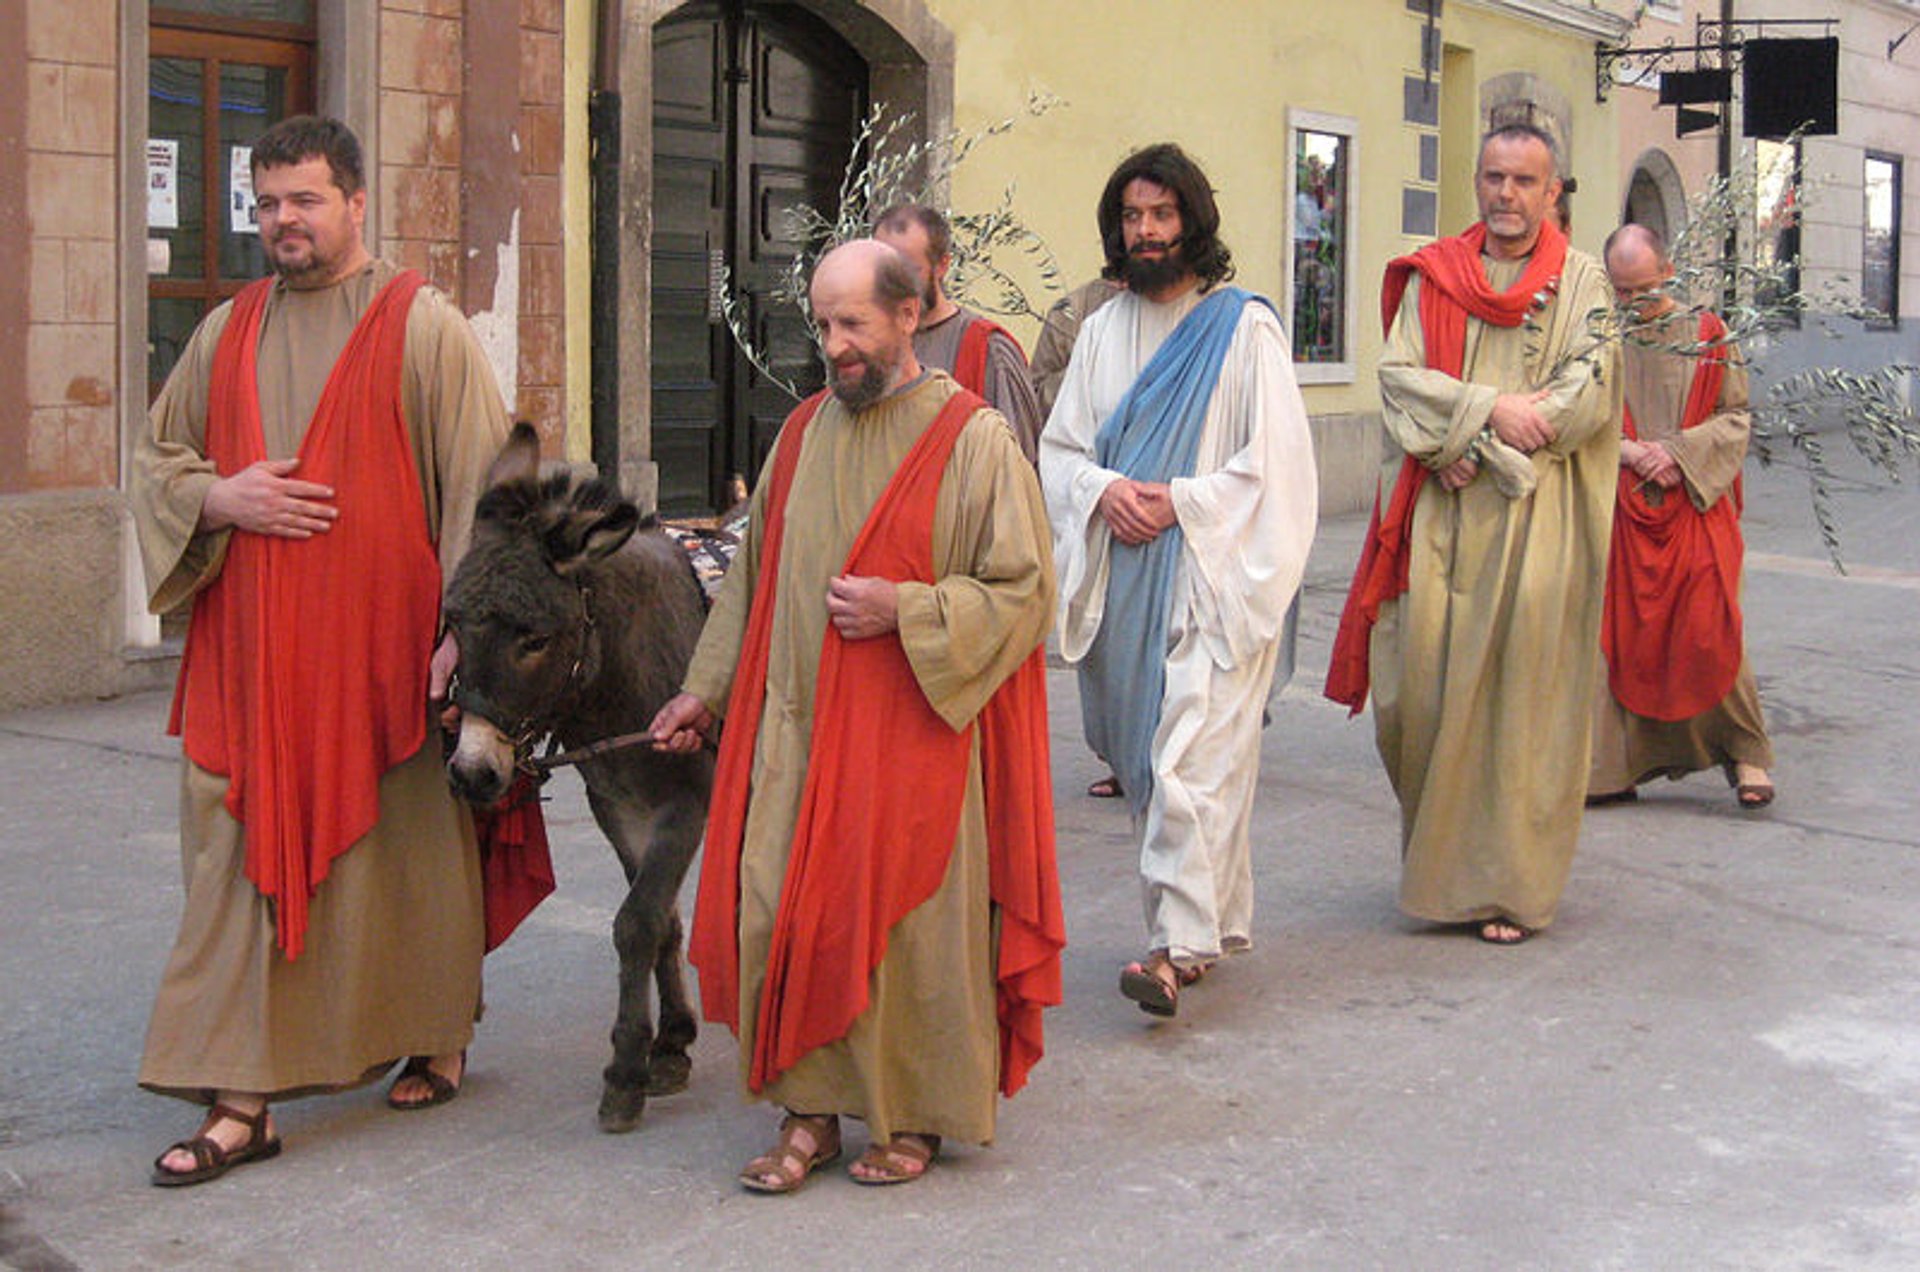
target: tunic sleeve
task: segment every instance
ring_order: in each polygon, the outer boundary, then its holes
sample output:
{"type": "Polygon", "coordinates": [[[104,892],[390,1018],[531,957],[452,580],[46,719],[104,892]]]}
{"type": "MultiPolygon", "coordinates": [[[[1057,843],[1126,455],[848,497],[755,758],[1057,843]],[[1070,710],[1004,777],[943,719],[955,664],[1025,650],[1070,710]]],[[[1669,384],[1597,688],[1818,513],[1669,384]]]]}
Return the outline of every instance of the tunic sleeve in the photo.
{"type": "Polygon", "coordinates": [[[175,608],[218,575],[231,530],[203,531],[198,522],[208,490],[220,476],[204,450],[212,359],[231,312],[230,304],[218,307],[195,332],[149,413],[148,428],[137,436],[131,465],[128,498],[142,552],[149,610],[157,615],[175,608]]]}
{"type": "Polygon", "coordinates": [[[1044,419],[1030,379],[1027,364],[1017,345],[1009,338],[996,332],[989,337],[984,382],[984,397],[1010,424],[1023,454],[1031,465],[1036,460],[1038,441],[1044,419]]]}
{"type": "Polygon", "coordinates": [[[1680,468],[1688,493],[1698,510],[1705,511],[1726,495],[1742,471],[1750,437],[1749,384],[1747,373],[1735,352],[1726,369],[1715,413],[1694,427],[1661,442],[1680,468]]]}
{"type": "Polygon", "coordinates": [[[439,292],[422,287],[410,311],[406,339],[403,407],[422,462],[430,531],[436,538],[443,577],[450,583],[457,564],[468,545],[475,506],[484,487],[487,471],[505,442],[510,427],[496,377],[464,316],[439,292]]]}
{"type": "Polygon", "coordinates": [[[936,561],[945,556],[945,571],[933,584],[903,583],[898,587],[899,638],[928,702],[953,729],[965,728],[997,689],[1043,641],[1055,600],[1046,515],[1036,476],[1001,420],[989,410],[975,413],[959,439],[942,480],[935,521],[936,561]]]}
{"type": "Polygon", "coordinates": [[[1084,656],[1098,632],[1104,605],[1112,534],[1096,510],[1102,493],[1123,474],[1100,466],[1095,457],[1096,420],[1092,400],[1093,375],[1100,348],[1118,306],[1110,306],[1088,318],[1076,340],[1058,398],[1041,437],[1039,473],[1054,542],[1054,562],[1061,602],[1058,627],[1062,657],[1074,663],[1084,656]]]}
{"type": "Polygon", "coordinates": [[[1288,605],[1300,586],[1317,519],[1317,482],[1308,418],[1294,378],[1288,343],[1277,319],[1262,305],[1248,305],[1231,345],[1210,408],[1210,428],[1224,428],[1230,455],[1203,475],[1171,482],[1172,503],[1185,541],[1184,560],[1204,636],[1216,665],[1226,669],[1244,665],[1279,638],[1288,605]]]}
{"type": "Polygon", "coordinates": [[[745,636],[749,611],[757,584],[764,543],[767,487],[774,464],[768,459],[749,502],[747,530],[715,598],[682,686],[718,717],[725,714],[745,636]]]}
{"type": "MultiPolygon", "coordinates": [[[[1443,467],[1464,455],[1472,442],[1485,426],[1499,390],[1492,386],[1467,382],[1426,366],[1426,354],[1418,307],[1421,280],[1416,276],[1410,280],[1390,330],[1378,371],[1384,423],[1396,446],[1431,468],[1443,467]]],[[[1474,324],[1469,321],[1469,339],[1474,324]]]]}
{"type": "Polygon", "coordinates": [[[1559,370],[1544,385],[1550,395],[1540,403],[1539,410],[1557,430],[1554,439],[1543,449],[1552,455],[1567,456],[1587,446],[1599,433],[1618,435],[1621,405],[1620,341],[1594,328],[1599,316],[1611,309],[1610,285],[1601,269],[1588,258],[1570,253],[1565,286],[1556,302],[1548,348],[1559,370]]]}

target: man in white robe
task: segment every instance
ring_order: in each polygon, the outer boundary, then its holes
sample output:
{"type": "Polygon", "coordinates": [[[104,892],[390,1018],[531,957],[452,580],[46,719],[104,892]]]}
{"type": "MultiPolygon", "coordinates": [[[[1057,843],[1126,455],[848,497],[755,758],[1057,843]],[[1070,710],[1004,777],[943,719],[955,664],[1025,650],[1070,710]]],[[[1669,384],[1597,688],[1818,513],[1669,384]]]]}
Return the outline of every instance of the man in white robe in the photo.
{"type": "Polygon", "coordinates": [[[1114,765],[1140,835],[1148,956],[1122,971],[1121,992],[1152,1015],[1174,1015],[1178,993],[1222,956],[1251,944],[1250,817],[1259,763],[1259,735],[1289,605],[1300,584],[1316,521],[1317,489],[1307,417],[1294,379],[1286,336],[1268,303],[1222,285],[1232,272],[1210,186],[1198,166],[1175,146],[1163,143],[1129,155],[1109,180],[1098,211],[1109,276],[1124,279],[1128,290],[1085,321],[1040,445],[1040,469],[1054,535],[1060,588],[1059,647],[1066,660],[1081,665],[1083,716],[1092,748],[1114,765]],[[1165,536],[1170,576],[1158,590],[1115,585],[1165,536]],[[1116,457],[1157,447],[1184,431],[1192,435],[1182,455],[1149,481],[1132,476],[1148,469],[1116,457]],[[1125,675],[1128,642],[1138,647],[1145,631],[1147,675],[1125,675]],[[1140,404],[1151,399],[1167,408],[1143,418],[1140,404]],[[1210,358],[1199,325],[1218,333],[1210,358]]]}

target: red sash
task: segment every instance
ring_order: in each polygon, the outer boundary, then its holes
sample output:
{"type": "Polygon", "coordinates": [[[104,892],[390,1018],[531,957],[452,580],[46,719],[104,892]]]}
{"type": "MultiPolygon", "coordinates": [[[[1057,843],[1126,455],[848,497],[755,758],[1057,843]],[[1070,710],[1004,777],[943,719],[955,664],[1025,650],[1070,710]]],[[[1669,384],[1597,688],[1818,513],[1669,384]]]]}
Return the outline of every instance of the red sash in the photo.
{"type": "MultiPolygon", "coordinates": [[[[1522,276],[1505,292],[1493,291],[1479,262],[1487,231],[1481,222],[1459,236],[1438,240],[1389,264],[1381,290],[1383,329],[1390,332],[1408,282],[1415,271],[1422,275],[1419,312],[1428,367],[1458,378],[1463,368],[1468,315],[1493,326],[1518,327],[1558,283],[1568,245],[1563,233],[1550,221],[1543,221],[1533,254],[1522,276]]],[[[1405,593],[1409,588],[1410,542],[1415,499],[1430,471],[1410,454],[1404,459],[1384,518],[1378,494],[1335,640],[1325,694],[1359,714],[1370,688],[1370,637],[1381,604],[1405,593]]]]}
{"type": "MultiPolygon", "coordinates": [[[[1738,598],[1744,546],[1738,520],[1743,493],[1737,477],[1729,494],[1701,513],[1682,488],[1666,489],[1659,505],[1649,503],[1637,473],[1621,468],[1601,632],[1612,694],[1629,712],[1665,722],[1691,719],[1718,704],[1731,691],[1742,660],[1742,621],[1738,598]]],[[[1709,347],[1698,357],[1680,425],[1691,429],[1715,413],[1725,375],[1728,351],[1718,343],[1727,329],[1715,315],[1702,312],[1698,340],[1709,347]]],[[[1638,440],[1630,412],[1625,419],[1625,436],[1638,440]]]]}
{"type": "MultiPolygon", "coordinates": [[[[278,945],[290,960],[303,950],[309,899],[337,857],[371,830],[379,818],[378,785],[381,776],[417,751],[426,737],[428,667],[439,620],[440,572],[401,407],[401,378],[407,318],[422,275],[406,270],[383,289],[360,320],[331,372],[298,453],[298,478],[333,486],[339,515],[330,530],[305,541],[235,531],[220,573],[196,598],[170,725],[193,763],[230,779],[224,805],[245,828],[245,874],[275,906],[278,945]]],[[[261,280],[238,294],[211,369],[206,451],[224,477],[266,458],[257,391],[257,345],[271,280],[261,280]]]]}
{"type": "Polygon", "coordinates": [[[1018,348],[1018,342],[1005,329],[985,318],[974,318],[963,332],[957,353],[953,377],[960,386],[977,395],[984,394],[985,374],[990,340],[995,333],[1004,336],[1018,348]]]}
{"type": "MultiPolygon", "coordinates": [[[[928,706],[897,637],[846,642],[829,626],[821,657],[808,768],[761,994],[748,1081],[759,1092],[809,1051],[843,1037],[868,1004],[869,983],[894,925],[933,894],[944,879],[961,817],[973,726],[955,732],[928,706]]],[[[1001,932],[996,976],[1003,1094],[1015,1093],[1042,1052],[1041,1009],[1063,999],[1059,955],[1065,941],[1054,854],[1043,653],[1037,648],[991,699],[979,716],[992,900],[1000,908],[1001,932]]],[[[758,727],[764,702],[777,576],[789,493],[806,429],[823,398],[821,393],[791,414],[772,459],[760,571],[723,733],[689,955],[698,968],[705,1018],[739,1028],[739,865],[758,727]]],[[[938,487],[959,432],[983,401],[965,391],[955,394],[905,458],[850,550],[844,572],[932,583],[932,528],[938,487]]]]}

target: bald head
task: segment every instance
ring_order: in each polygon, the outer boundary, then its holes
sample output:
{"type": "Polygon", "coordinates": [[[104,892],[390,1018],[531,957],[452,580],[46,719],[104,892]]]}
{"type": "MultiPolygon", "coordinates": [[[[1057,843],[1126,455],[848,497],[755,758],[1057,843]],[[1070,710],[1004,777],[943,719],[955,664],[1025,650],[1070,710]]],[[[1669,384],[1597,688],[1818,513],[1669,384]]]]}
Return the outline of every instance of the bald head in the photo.
{"type": "Polygon", "coordinates": [[[1618,301],[1631,305],[1642,318],[1656,317],[1676,307],[1676,301],[1663,290],[1675,275],[1663,239],[1654,231],[1644,226],[1630,223],[1617,228],[1607,239],[1603,249],[1605,265],[1618,301]]]}
{"type": "Polygon", "coordinates": [[[832,391],[851,409],[859,411],[893,389],[921,372],[912,348],[912,337],[921,317],[921,278],[898,250],[869,238],[846,243],[824,254],[816,267],[809,292],[812,315],[832,391]]]}
{"type": "Polygon", "coordinates": [[[1628,223],[1619,227],[1607,238],[1603,250],[1603,256],[1610,270],[1617,255],[1623,265],[1642,264],[1649,260],[1658,268],[1669,264],[1666,246],[1661,236],[1651,228],[1635,223],[1628,223]]]}

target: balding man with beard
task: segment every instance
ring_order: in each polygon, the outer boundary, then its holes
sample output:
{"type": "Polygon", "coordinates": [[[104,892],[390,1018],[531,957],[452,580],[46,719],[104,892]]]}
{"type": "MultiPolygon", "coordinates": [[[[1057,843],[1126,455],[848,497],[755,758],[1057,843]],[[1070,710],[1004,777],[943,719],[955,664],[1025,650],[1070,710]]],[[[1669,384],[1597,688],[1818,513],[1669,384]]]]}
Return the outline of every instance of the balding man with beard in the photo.
{"type": "Polygon", "coordinates": [[[1065,943],[1054,867],[1042,644],[1055,596],[1047,523],[1037,482],[1004,418],[941,372],[924,370],[912,352],[921,294],[914,268],[894,249],[866,239],[839,247],[820,261],[809,296],[830,385],[789,416],[752,498],[749,527],[679,694],[653,722],[657,747],[688,751],[726,717],[689,956],[699,969],[704,1012],[737,1032],[748,1094],[786,1107],[777,1144],[739,1173],[745,1188],[789,1193],[841,1152],[840,1114],[866,1120],[872,1144],[849,1172],[861,1184],[905,1183],[925,1174],[944,1138],[984,1144],[994,1137],[995,1088],[1012,1095],[1040,1054],[1040,1009],[1060,1000],[1059,951],[1065,943]]]}

